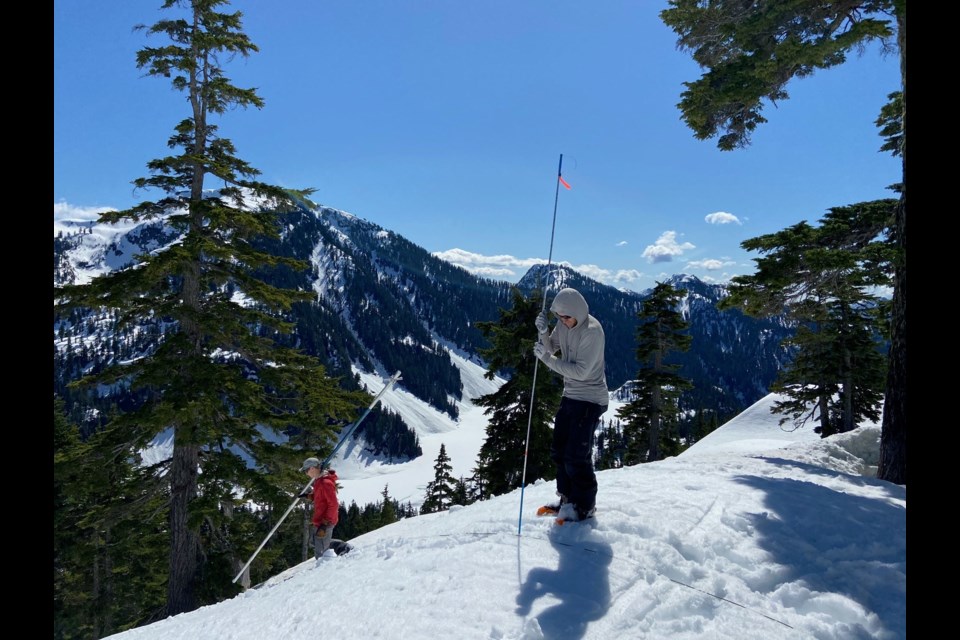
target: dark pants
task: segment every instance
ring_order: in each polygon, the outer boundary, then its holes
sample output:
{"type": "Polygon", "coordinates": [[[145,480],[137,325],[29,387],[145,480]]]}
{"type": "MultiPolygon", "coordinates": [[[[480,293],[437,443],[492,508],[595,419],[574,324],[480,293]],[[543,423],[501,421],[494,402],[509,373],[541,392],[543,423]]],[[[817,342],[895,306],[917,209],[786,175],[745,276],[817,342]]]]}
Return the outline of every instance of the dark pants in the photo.
{"type": "Polygon", "coordinates": [[[551,457],[557,466],[557,491],[566,501],[574,504],[580,513],[584,513],[595,507],[597,489],[597,482],[593,464],[593,448],[596,428],[606,407],[586,401],[574,400],[564,397],[555,418],[551,457]]]}

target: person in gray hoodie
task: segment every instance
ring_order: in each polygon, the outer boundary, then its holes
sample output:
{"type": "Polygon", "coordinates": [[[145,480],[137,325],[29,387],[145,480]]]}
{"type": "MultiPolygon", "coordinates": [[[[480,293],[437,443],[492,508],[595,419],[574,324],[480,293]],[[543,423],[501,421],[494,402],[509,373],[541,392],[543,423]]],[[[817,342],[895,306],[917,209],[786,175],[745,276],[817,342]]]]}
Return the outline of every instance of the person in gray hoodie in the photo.
{"type": "Polygon", "coordinates": [[[548,367],[563,377],[563,392],[560,406],[555,417],[551,456],[556,465],[558,503],[540,507],[537,515],[554,514],[566,520],[582,520],[593,516],[596,502],[597,482],[593,464],[593,450],[596,428],[609,403],[609,396],[605,375],[605,335],[601,323],[589,313],[589,307],[583,296],[574,288],[564,288],[557,293],[550,307],[558,322],[551,332],[546,313],[539,314],[536,321],[539,338],[534,347],[534,355],[548,367]]]}

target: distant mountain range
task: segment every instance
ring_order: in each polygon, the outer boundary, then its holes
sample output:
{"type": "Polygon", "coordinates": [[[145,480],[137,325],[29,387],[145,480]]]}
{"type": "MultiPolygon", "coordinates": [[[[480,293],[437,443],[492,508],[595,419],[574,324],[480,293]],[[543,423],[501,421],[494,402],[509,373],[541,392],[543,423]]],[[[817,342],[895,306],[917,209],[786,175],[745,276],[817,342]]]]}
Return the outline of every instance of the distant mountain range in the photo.
{"type": "MultiPolygon", "coordinates": [[[[479,277],[440,259],[397,234],[348,213],[328,207],[302,207],[284,216],[282,236],[269,250],[310,262],[309,272],[273,274],[278,284],[316,291],[314,302],[295,307],[296,341],[302,349],[320,358],[331,375],[353,379],[357,370],[387,375],[398,370],[403,372],[402,386],[421,400],[455,419],[463,392],[461,373],[448,354],[450,350],[481,364],[478,351],[488,345],[475,323],[497,320],[500,308],[509,306],[511,286],[531,294],[549,282],[548,297],[566,285],[580,290],[606,331],[607,382],[612,391],[633,378],[639,366],[635,358],[637,313],[648,294],[620,290],[595,281],[563,265],[533,266],[516,285],[479,277]]],[[[790,356],[780,343],[794,331],[783,319],[757,320],[735,311],[718,312],[716,305],[727,293],[724,286],[707,284],[692,276],[674,276],[667,281],[685,294],[680,304],[693,338],[691,350],[671,358],[695,387],[682,399],[686,408],[715,410],[721,420],[733,416],[767,394],[772,381],[790,356]]],[[[129,265],[136,253],[160,250],[176,238],[160,220],[111,228],[89,220],[57,220],[54,232],[54,284],[85,282],[96,275],[129,265]]],[[[55,391],[67,398],[71,415],[85,421],[97,413],[66,388],[67,382],[110,361],[149,349],[150,332],[121,336],[111,332],[109,319],[75,317],[69,322],[54,323],[55,391]]]]}

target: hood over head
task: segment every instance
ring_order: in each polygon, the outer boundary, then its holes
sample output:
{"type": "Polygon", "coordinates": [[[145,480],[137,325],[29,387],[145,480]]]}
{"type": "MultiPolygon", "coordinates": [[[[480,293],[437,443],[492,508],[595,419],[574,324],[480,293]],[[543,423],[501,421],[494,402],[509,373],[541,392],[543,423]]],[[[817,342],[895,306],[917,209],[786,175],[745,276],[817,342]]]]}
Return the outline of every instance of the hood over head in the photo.
{"type": "Polygon", "coordinates": [[[589,314],[589,307],[583,296],[576,290],[572,288],[564,288],[557,293],[550,307],[550,311],[556,314],[571,316],[577,319],[577,326],[582,326],[586,321],[589,314]]]}

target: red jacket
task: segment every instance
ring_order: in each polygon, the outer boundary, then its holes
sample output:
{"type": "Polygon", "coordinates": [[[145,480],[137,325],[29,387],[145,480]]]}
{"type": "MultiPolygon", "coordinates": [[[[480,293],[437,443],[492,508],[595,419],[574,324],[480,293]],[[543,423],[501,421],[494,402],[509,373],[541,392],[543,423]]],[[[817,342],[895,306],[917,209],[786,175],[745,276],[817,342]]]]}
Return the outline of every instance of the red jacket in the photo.
{"type": "Polygon", "coordinates": [[[339,504],[337,496],[336,483],[338,479],[335,470],[326,470],[315,480],[312,487],[313,507],[312,523],[315,527],[337,525],[339,513],[339,504]]]}

